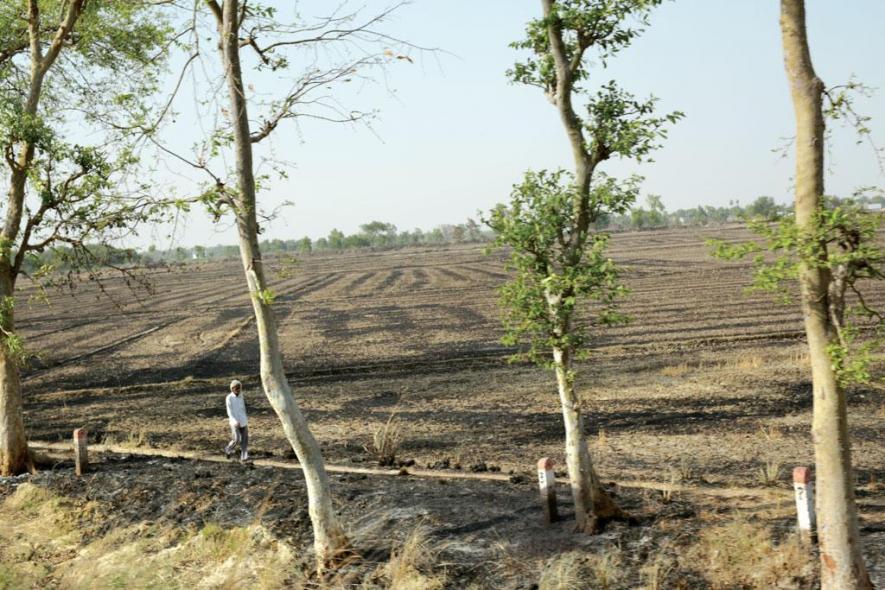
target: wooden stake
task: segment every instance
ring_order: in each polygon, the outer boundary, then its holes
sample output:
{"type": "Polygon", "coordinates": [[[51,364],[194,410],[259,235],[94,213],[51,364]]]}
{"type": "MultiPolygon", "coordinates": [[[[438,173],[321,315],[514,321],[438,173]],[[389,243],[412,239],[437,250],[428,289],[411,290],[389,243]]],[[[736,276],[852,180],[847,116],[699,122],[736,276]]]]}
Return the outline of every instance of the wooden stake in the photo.
{"type": "Polygon", "coordinates": [[[75,461],[75,472],[77,476],[83,475],[88,469],[87,430],[78,428],[73,431],[73,441],[75,461]]]}
{"type": "Polygon", "coordinates": [[[544,511],[545,523],[550,524],[558,520],[558,515],[555,488],[555,476],[553,471],[554,461],[546,457],[539,460],[537,464],[539,481],[541,503],[544,511]]]}

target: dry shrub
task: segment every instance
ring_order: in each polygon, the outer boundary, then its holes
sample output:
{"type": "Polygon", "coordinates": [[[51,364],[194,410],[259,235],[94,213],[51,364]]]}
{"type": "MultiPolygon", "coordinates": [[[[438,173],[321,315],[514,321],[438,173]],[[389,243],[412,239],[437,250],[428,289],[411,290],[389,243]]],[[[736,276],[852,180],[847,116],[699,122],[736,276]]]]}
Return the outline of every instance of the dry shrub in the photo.
{"type": "Polygon", "coordinates": [[[395,464],[396,457],[403,440],[403,436],[401,425],[394,411],[382,427],[377,427],[374,431],[372,445],[370,452],[374,455],[381,466],[391,466],[395,464]]]}
{"type": "Polygon", "coordinates": [[[770,528],[760,524],[740,520],[731,523],[709,528],[701,532],[700,538],[685,554],[683,565],[694,570],[708,581],[713,589],[727,589],[766,590],[772,588],[799,588],[813,575],[813,565],[808,548],[795,535],[778,544],[774,540],[770,528]]]}
{"type": "Polygon", "coordinates": [[[623,575],[621,552],[616,548],[610,548],[601,554],[590,554],[574,551],[560,555],[548,561],[543,568],[538,584],[538,590],[583,590],[590,588],[601,590],[609,590],[615,587],[623,575]]]}
{"type": "Polygon", "coordinates": [[[388,583],[389,590],[437,590],[445,587],[445,575],[433,572],[438,556],[442,550],[441,546],[430,541],[426,527],[417,527],[401,545],[393,550],[389,562],[381,567],[381,573],[388,583]]]}
{"type": "Polygon", "coordinates": [[[759,469],[757,473],[760,482],[766,485],[774,485],[779,481],[782,471],[782,464],[776,460],[767,460],[759,469]]]}

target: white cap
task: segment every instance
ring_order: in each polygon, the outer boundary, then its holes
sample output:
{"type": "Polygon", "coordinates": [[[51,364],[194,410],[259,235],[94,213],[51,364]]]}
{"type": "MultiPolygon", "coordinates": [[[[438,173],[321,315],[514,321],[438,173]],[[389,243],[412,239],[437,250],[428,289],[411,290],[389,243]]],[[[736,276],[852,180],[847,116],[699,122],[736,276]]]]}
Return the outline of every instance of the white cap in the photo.
{"type": "Polygon", "coordinates": [[[232,380],[230,384],[230,389],[232,390],[236,387],[241,387],[242,385],[240,381],[235,379],[236,380],[232,380]]]}

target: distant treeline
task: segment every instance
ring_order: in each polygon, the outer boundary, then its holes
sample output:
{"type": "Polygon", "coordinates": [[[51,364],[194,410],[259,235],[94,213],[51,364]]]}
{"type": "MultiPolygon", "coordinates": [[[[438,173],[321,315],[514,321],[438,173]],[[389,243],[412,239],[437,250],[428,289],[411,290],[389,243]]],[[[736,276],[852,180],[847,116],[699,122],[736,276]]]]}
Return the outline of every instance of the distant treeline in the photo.
{"type": "MultiPolygon", "coordinates": [[[[441,225],[429,231],[418,229],[400,232],[393,223],[374,221],[361,225],[358,232],[348,235],[335,228],[326,236],[315,239],[305,237],[290,240],[274,239],[261,242],[262,252],[269,255],[292,254],[304,254],[362,249],[390,249],[411,246],[431,246],[490,242],[494,237],[492,231],[471,218],[466,223],[441,225]]],[[[602,218],[596,224],[597,229],[613,231],[646,230],[673,227],[697,227],[738,222],[747,218],[775,219],[791,211],[790,207],[776,203],[772,197],[762,196],[744,207],[734,200],[724,207],[704,206],[667,212],[659,196],[649,195],[644,206],[636,206],[627,214],[602,218]]],[[[239,247],[235,245],[180,247],[161,250],[152,245],[146,250],[125,249],[102,246],[90,247],[89,256],[93,266],[108,266],[155,265],[185,262],[191,260],[212,260],[231,259],[239,256],[239,247]]],[[[83,265],[84,259],[81,253],[75,261],[73,251],[66,248],[56,248],[31,257],[28,261],[26,271],[32,272],[46,265],[59,270],[83,265]]],[[[863,195],[852,200],[873,210],[885,210],[885,197],[863,195]]]]}

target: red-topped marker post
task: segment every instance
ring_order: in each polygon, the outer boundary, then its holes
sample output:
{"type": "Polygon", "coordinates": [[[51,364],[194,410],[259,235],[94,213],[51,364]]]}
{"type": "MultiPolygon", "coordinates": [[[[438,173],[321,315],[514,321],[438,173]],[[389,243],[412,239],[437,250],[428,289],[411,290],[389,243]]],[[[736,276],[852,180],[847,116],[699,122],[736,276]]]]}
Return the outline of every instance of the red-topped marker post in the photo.
{"type": "Polygon", "coordinates": [[[75,471],[76,475],[80,476],[88,470],[87,432],[85,429],[78,428],[73,431],[73,440],[75,463],[75,471]]]}
{"type": "Polygon", "coordinates": [[[553,469],[554,461],[550,458],[545,457],[539,460],[537,463],[541,502],[544,510],[544,516],[546,524],[550,524],[558,520],[558,515],[555,488],[555,477],[553,469]]]}
{"type": "Polygon", "coordinates": [[[794,467],[793,474],[793,482],[797,512],[797,522],[800,535],[806,540],[810,539],[815,526],[814,492],[811,469],[804,466],[794,467]]]}

